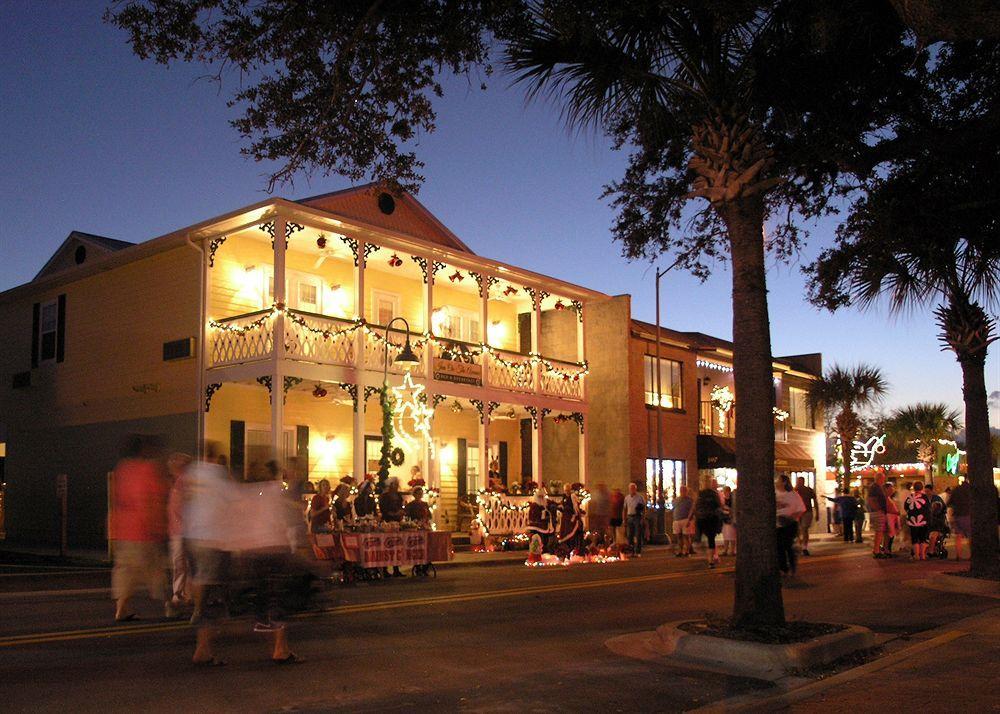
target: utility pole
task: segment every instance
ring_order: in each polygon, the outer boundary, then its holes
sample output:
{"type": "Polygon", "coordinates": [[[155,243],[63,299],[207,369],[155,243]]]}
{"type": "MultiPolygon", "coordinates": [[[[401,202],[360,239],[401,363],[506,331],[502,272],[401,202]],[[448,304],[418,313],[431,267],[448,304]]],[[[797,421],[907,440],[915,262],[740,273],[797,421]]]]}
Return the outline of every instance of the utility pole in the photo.
{"type": "Polygon", "coordinates": [[[657,269],[655,283],[656,320],[655,351],[655,377],[656,403],[655,416],[657,445],[656,450],[657,459],[656,464],[656,494],[654,494],[654,507],[657,507],[657,535],[665,535],[665,507],[663,473],[662,414],[661,356],[661,344],[660,279],[674,266],[673,265],[663,270],[657,269]]]}

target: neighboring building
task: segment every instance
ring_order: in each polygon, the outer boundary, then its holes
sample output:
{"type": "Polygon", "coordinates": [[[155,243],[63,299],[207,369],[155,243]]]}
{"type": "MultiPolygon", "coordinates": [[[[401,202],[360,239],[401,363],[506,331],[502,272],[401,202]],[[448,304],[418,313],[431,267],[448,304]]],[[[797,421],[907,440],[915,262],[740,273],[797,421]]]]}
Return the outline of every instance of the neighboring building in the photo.
{"type": "MultiPolygon", "coordinates": [[[[236,477],[248,477],[274,457],[288,461],[313,480],[371,473],[379,468],[382,417],[378,394],[389,355],[389,384],[400,389],[404,370],[393,362],[407,338],[420,361],[411,371],[413,388],[398,394],[411,408],[395,418],[402,455],[390,472],[405,484],[414,465],[438,494],[438,527],[465,531],[475,514],[474,494],[492,484],[600,482],[623,488],[632,480],[656,493],[655,326],[631,319],[630,302],[476,255],[412,197],[378,193],[367,186],[293,202],[276,197],[137,245],[73,231],[33,281],[0,294],[6,346],[0,357],[0,455],[7,492],[0,491],[0,529],[19,542],[53,543],[59,538],[57,477],[67,475],[70,546],[102,547],[106,538],[108,479],[123,439],[129,433],[161,434],[173,449],[194,452],[203,441],[217,442],[236,477]]],[[[732,387],[732,344],[705,335],[661,330],[661,430],[666,502],[679,482],[697,483],[713,475],[723,483],[734,478],[733,425],[740,405],[721,415],[710,406],[712,387],[732,387]]],[[[804,390],[821,369],[819,354],[775,359],[776,403],[790,416],[776,422],[776,469],[814,476],[823,465],[824,439],[804,407],[804,390]]],[[[515,516],[501,508],[491,522],[516,529],[515,516]]]]}

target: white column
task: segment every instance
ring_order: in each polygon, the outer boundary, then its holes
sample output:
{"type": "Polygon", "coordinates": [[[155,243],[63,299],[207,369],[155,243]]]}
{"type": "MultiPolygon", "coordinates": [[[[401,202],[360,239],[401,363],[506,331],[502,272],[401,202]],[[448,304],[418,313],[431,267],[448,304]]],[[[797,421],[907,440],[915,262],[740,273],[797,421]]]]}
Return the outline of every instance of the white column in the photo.
{"type": "Polygon", "coordinates": [[[489,464],[489,454],[488,450],[489,446],[489,424],[490,420],[489,411],[489,402],[484,400],[484,413],[479,428],[478,436],[480,445],[479,452],[479,474],[480,488],[487,488],[489,484],[488,468],[489,464]]]}
{"type": "Polygon", "coordinates": [[[589,483],[589,475],[587,465],[587,461],[588,445],[589,441],[588,436],[588,423],[589,414],[584,419],[584,430],[579,434],[578,451],[578,475],[580,482],[586,485],[589,483]]]}
{"type": "MultiPolygon", "coordinates": [[[[358,392],[358,406],[354,414],[353,425],[353,475],[358,485],[362,483],[366,470],[365,439],[365,415],[367,403],[365,399],[365,346],[367,338],[364,329],[357,329],[355,336],[355,376],[358,392]]],[[[364,241],[359,239],[357,247],[358,253],[358,263],[354,272],[354,295],[356,318],[365,319],[364,254],[365,246],[364,241]]]]}
{"type": "MultiPolygon", "coordinates": [[[[531,351],[536,355],[540,353],[541,308],[541,299],[536,300],[533,295],[532,302],[531,325],[530,324],[531,335],[531,351]]],[[[532,368],[533,390],[537,392],[541,390],[540,377],[540,366],[537,362],[533,362],[532,368]]]]}
{"type": "Polygon", "coordinates": [[[543,483],[542,466],[542,440],[543,416],[539,408],[538,417],[538,426],[532,432],[532,450],[531,454],[532,460],[532,479],[541,487],[543,483]]]}
{"type": "MultiPolygon", "coordinates": [[[[282,453],[283,437],[283,370],[285,331],[285,316],[280,311],[275,317],[273,323],[273,355],[271,365],[271,430],[272,448],[275,456],[280,462],[289,455],[282,453]]],[[[287,298],[286,293],[285,265],[286,241],[286,221],[280,214],[274,217],[274,300],[278,305],[285,306],[287,298]]]]}
{"type": "MultiPolygon", "coordinates": [[[[583,364],[586,360],[586,355],[585,340],[587,324],[587,309],[582,302],[577,324],[577,360],[583,364]]],[[[586,400],[588,377],[583,377],[580,385],[581,395],[581,399],[586,400]]]]}
{"type": "MultiPolygon", "coordinates": [[[[434,258],[425,256],[426,264],[425,282],[423,291],[424,301],[424,320],[425,332],[433,333],[433,325],[432,321],[433,307],[434,258]]],[[[426,343],[424,351],[424,364],[425,376],[429,383],[433,377],[433,359],[435,355],[435,346],[431,343],[426,343]]]]}

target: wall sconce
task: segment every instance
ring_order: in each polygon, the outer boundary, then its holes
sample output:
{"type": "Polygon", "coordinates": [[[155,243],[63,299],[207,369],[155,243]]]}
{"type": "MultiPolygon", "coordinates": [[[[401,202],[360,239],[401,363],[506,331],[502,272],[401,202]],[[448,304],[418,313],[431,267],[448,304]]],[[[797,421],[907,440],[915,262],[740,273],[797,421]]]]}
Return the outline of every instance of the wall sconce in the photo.
{"type": "Polygon", "coordinates": [[[494,320],[489,324],[487,332],[487,341],[491,344],[497,344],[503,341],[506,336],[506,325],[499,320],[494,320]]]}

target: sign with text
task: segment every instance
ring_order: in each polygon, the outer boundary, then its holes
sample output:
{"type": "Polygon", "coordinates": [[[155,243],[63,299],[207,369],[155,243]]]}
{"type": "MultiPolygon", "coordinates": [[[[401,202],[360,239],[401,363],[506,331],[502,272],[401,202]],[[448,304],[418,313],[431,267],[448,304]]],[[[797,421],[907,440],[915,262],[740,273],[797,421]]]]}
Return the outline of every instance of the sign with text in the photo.
{"type": "Polygon", "coordinates": [[[357,563],[365,568],[415,565],[429,562],[428,555],[428,533],[424,531],[400,531],[396,532],[348,533],[342,534],[345,559],[357,563]]]}
{"type": "Polygon", "coordinates": [[[435,358],[433,362],[433,375],[436,380],[476,386],[482,386],[483,381],[482,366],[477,364],[454,360],[435,358]]]}

